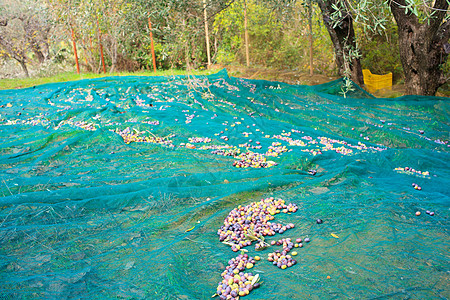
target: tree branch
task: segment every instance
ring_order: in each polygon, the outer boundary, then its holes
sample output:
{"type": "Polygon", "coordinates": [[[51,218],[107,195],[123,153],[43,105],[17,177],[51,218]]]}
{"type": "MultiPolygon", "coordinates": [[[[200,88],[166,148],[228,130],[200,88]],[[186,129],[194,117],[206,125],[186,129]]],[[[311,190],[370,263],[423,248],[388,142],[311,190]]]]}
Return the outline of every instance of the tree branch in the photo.
{"type": "Polygon", "coordinates": [[[437,30],[436,35],[436,37],[439,39],[444,43],[449,41],[450,37],[450,21],[447,21],[443,23],[441,25],[437,30]]]}
{"type": "Polygon", "coordinates": [[[432,33],[433,34],[435,34],[440,26],[445,16],[448,12],[449,4],[448,0],[436,0],[434,5],[432,9],[433,11],[431,16],[430,17],[430,21],[429,26],[432,33]]]}
{"type": "Polygon", "coordinates": [[[11,43],[6,40],[0,35],[0,47],[4,48],[12,58],[20,62],[26,60],[25,57],[24,57],[15,51],[13,45],[11,45],[11,43]]]}
{"type": "Polygon", "coordinates": [[[415,27],[417,27],[419,24],[418,18],[410,11],[406,12],[406,10],[407,4],[405,0],[390,0],[389,5],[391,9],[392,14],[393,14],[398,26],[404,26],[411,25],[415,27]]]}

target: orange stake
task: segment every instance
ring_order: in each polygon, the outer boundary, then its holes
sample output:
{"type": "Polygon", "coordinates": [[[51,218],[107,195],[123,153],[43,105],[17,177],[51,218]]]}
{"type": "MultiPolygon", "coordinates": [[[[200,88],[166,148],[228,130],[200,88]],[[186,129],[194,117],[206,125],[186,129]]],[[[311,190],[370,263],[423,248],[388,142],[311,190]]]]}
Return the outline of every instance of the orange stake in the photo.
{"type": "Polygon", "coordinates": [[[156,74],[156,60],[155,56],[154,45],[152,31],[152,27],[150,17],[148,19],[150,35],[151,43],[151,47],[153,62],[154,71],[156,74]]]}
{"type": "Polygon", "coordinates": [[[100,31],[98,18],[97,16],[97,21],[98,35],[100,50],[102,65],[103,69],[103,73],[106,73],[105,60],[104,62],[103,48],[101,40],[101,31],[100,31]]]}
{"type": "Polygon", "coordinates": [[[77,71],[77,74],[80,74],[80,70],[78,58],[76,44],[75,40],[75,36],[73,28],[71,26],[71,30],[73,45],[75,58],[77,71]]]}

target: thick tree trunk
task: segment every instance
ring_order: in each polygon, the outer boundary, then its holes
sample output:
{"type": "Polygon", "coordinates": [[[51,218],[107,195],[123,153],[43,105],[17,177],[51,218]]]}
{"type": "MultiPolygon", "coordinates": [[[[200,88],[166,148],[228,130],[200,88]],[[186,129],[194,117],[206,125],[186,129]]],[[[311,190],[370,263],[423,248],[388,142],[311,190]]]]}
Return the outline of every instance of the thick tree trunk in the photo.
{"type": "Polygon", "coordinates": [[[26,77],[28,78],[29,77],[29,73],[27,68],[26,63],[24,60],[18,60],[18,61],[20,64],[24,72],[26,77]]]}
{"type": "Polygon", "coordinates": [[[406,4],[404,0],[396,0],[389,3],[393,14],[398,26],[399,44],[400,55],[405,77],[406,94],[417,95],[434,95],[439,87],[445,83],[445,80],[441,66],[446,62],[448,55],[444,47],[448,43],[450,35],[450,22],[442,22],[449,5],[447,0],[436,0],[434,6],[435,12],[431,19],[421,24],[416,16],[410,12],[405,12],[405,8],[406,4]]]}
{"type": "Polygon", "coordinates": [[[338,66],[339,75],[344,76],[349,72],[352,81],[362,87],[364,83],[360,59],[349,52],[352,50],[357,50],[356,45],[355,34],[353,26],[353,19],[350,13],[343,8],[341,11],[342,15],[341,19],[337,22],[337,26],[332,26],[336,23],[333,21],[331,16],[335,11],[332,5],[338,5],[337,0],[320,0],[318,3],[322,13],[322,18],[332,40],[334,48],[337,66],[338,66]]]}

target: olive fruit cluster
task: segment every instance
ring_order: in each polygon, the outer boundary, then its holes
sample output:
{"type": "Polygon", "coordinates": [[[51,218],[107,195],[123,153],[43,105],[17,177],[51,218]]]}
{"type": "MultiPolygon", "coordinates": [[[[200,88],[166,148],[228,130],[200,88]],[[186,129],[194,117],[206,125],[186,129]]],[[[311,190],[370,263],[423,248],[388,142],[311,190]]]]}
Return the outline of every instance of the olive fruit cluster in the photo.
{"type": "Polygon", "coordinates": [[[412,183],[413,188],[417,190],[421,190],[422,188],[418,185],[414,183],[412,183]]]}
{"type": "Polygon", "coordinates": [[[225,271],[221,273],[222,281],[218,283],[217,294],[221,300],[233,300],[247,295],[254,289],[260,287],[259,279],[259,275],[253,275],[253,273],[244,273],[245,270],[252,268],[256,260],[246,254],[241,254],[229,261],[225,271]]]}
{"type": "Polygon", "coordinates": [[[242,248],[251,245],[253,241],[261,240],[265,236],[272,236],[278,233],[283,233],[287,230],[293,228],[294,224],[283,225],[278,223],[269,222],[274,219],[274,215],[283,212],[283,213],[296,212],[298,209],[297,205],[292,203],[286,204],[283,199],[277,199],[270,197],[250,204],[245,206],[239,206],[231,211],[225,219],[223,224],[217,232],[219,236],[220,241],[231,246],[233,251],[237,252],[242,248]]]}
{"type": "MultiPolygon", "coordinates": [[[[300,238],[300,243],[296,244],[293,243],[290,238],[285,238],[287,239],[283,239],[276,241],[272,241],[271,245],[282,245],[283,249],[282,251],[277,250],[273,252],[268,254],[268,261],[273,262],[273,265],[276,265],[278,268],[285,269],[292,266],[296,264],[297,262],[296,260],[292,258],[292,256],[288,254],[294,246],[301,247],[302,247],[301,240],[300,238]]],[[[292,254],[296,255],[296,251],[292,254]]]]}
{"type": "Polygon", "coordinates": [[[232,156],[234,157],[239,155],[240,153],[240,149],[235,147],[231,148],[225,149],[216,149],[210,152],[213,154],[225,156],[232,156]]]}
{"type": "Polygon", "coordinates": [[[139,132],[134,130],[130,130],[127,126],[127,128],[123,130],[115,129],[117,130],[110,130],[120,135],[123,139],[126,144],[129,144],[133,142],[147,143],[151,143],[165,145],[172,145],[172,141],[167,138],[163,137],[150,136],[146,136],[140,135],[144,132],[139,132]]]}
{"type": "Polygon", "coordinates": [[[266,168],[271,167],[276,165],[278,164],[272,161],[267,161],[266,157],[263,155],[258,153],[252,152],[248,152],[242,153],[235,157],[240,160],[238,160],[233,163],[233,167],[234,166],[238,168],[249,168],[247,167],[256,168],[266,168]]]}
{"type": "Polygon", "coordinates": [[[211,139],[207,137],[191,137],[188,139],[190,143],[207,143],[211,142],[211,139]]]}
{"type": "Polygon", "coordinates": [[[271,147],[270,145],[269,148],[267,152],[264,154],[267,156],[277,157],[278,156],[285,152],[291,151],[293,150],[289,150],[286,146],[281,146],[281,143],[277,142],[278,143],[273,142],[271,147]]]}

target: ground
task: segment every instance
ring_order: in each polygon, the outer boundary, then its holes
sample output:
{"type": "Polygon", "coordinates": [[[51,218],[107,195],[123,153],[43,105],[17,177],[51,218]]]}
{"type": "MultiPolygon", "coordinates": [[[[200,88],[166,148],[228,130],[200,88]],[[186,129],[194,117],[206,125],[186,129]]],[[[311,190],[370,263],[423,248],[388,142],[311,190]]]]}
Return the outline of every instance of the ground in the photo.
{"type": "MultiPolygon", "coordinates": [[[[212,69],[219,69],[226,68],[231,76],[240,77],[251,79],[260,79],[285,82],[289,84],[312,85],[322,84],[340,78],[336,76],[328,76],[321,74],[314,74],[312,77],[310,74],[303,72],[288,70],[280,70],[252,67],[248,68],[243,66],[232,66],[214,65],[212,69]]],[[[378,98],[389,98],[398,97],[404,95],[405,87],[403,83],[394,84],[391,89],[384,89],[378,90],[372,94],[378,98]]],[[[436,96],[445,97],[450,97],[450,91],[446,90],[449,88],[442,88],[437,92],[436,96]]]]}

